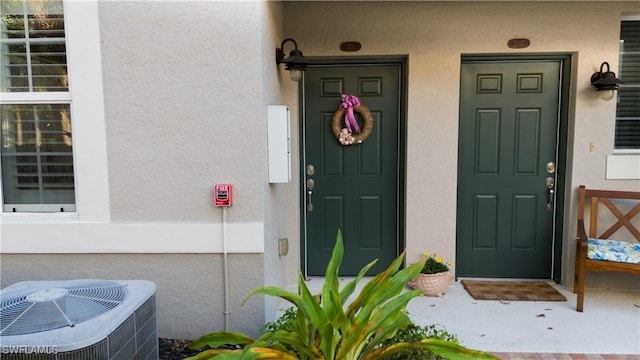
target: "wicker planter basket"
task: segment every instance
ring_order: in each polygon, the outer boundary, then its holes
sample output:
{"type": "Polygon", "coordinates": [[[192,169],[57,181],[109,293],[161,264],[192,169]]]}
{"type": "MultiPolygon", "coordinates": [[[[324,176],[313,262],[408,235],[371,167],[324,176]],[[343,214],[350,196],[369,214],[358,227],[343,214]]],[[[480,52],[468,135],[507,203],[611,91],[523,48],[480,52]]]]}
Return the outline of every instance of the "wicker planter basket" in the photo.
{"type": "Polygon", "coordinates": [[[444,295],[448,286],[453,278],[453,274],[449,271],[433,274],[419,274],[413,279],[408,281],[407,285],[413,289],[421,290],[425,296],[435,296],[440,297],[444,295]]]}

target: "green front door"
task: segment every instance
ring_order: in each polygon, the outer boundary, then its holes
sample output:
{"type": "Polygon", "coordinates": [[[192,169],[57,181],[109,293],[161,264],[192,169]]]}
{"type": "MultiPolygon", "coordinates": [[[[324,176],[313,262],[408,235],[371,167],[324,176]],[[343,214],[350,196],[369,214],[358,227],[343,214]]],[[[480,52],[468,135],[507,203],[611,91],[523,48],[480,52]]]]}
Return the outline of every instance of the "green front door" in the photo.
{"type": "MultiPolygon", "coordinates": [[[[401,66],[397,64],[383,65],[353,66],[326,66],[309,68],[304,75],[304,148],[302,193],[303,219],[304,259],[308,275],[324,275],[335,241],[338,229],[342,229],[345,246],[345,256],[340,271],[341,275],[355,275],[365,265],[375,259],[380,259],[370,273],[376,273],[385,268],[398,255],[399,233],[400,185],[399,142],[401,118],[399,108],[401,73],[401,66]],[[369,108],[373,118],[373,130],[362,144],[343,146],[334,136],[331,130],[331,124],[334,113],[341,103],[341,94],[355,95],[369,108]]],[[[356,112],[356,118],[361,127],[363,123],[360,114],[356,112]]]]}
{"type": "Polygon", "coordinates": [[[457,276],[483,277],[551,278],[553,258],[554,218],[554,193],[550,187],[555,185],[561,63],[560,61],[546,61],[463,62],[461,73],[461,84],[458,171],[457,230],[457,276]]]}

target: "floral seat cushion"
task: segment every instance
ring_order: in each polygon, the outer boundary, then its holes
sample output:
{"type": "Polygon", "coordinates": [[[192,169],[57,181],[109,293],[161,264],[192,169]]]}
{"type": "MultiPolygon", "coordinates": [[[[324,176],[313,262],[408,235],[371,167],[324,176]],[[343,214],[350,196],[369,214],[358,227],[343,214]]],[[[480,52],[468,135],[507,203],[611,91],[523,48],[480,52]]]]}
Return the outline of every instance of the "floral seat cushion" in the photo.
{"type": "Polygon", "coordinates": [[[587,258],[594,260],[601,260],[625,263],[640,264],[640,243],[634,243],[611,240],[598,239],[588,238],[588,247],[587,258]]]}

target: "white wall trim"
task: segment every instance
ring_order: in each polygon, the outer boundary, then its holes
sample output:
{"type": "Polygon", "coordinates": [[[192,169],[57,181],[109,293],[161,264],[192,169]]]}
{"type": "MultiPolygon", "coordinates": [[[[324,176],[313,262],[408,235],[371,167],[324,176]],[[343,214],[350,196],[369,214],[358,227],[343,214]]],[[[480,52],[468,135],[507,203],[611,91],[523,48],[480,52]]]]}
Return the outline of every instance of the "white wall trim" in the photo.
{"type": "Polygon", "coordinates": [[[110,218],[108,173],[107,168],[106,124],[105,119],[104,104],[100,31],[99,27],[98,4],[96,0],[88,1],[65,1],[65,26],[67,33],[67,58],[69,70],[70,91],[72,96],[72,117],[76,197],[76,210],[80,221],[89,221],[108,222],[110,218]]]}
{"type": "Polygon", "coordinates": [[[613,155],[607,156],[606,171],[606,179],[609,180],[617,179],[624,180],[640,180],[640,155],[624,154],[626,155],[613,155]]]}
{"type": "MultiPolygon", "coordinates": [[[[100,223],[9,223],[3,222],[0,239],[0,252],[4,254],[12,253],[47,254],[77,253],[223,253],[222,224],[182,223],[155,224],[127,223],[106,224],[100,223]]],[[[227,253],[264,253],[264,225],[261,221],[250,223],[235,223],[227,224],[227,253]]]]}

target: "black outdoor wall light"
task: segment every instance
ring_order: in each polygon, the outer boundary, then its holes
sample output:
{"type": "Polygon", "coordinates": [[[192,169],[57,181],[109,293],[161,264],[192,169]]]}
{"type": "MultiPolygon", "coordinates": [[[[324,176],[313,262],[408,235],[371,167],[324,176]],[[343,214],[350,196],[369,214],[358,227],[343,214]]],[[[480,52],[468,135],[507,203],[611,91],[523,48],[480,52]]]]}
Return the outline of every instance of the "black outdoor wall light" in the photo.
{"type": "Polygon", "coordinates": [[[617,78],[614,72],[611,72],[609,66],[608,62],[603,62],[600,67],[600,71],[593,74],[591,78],[591,84],[595,87],[597,91],[603,91],[600,96],[605,100],[611,100],[615,95],[615,91],[619,89],[619,84],[623,84],[623,81],[617,78]],[[602,70],[606,64],[606,71],[602,70]]]}
{"type": "Polygon", "coordinates": [[[304,71],[308,62],[303,55],[303,54],[298,48],[297,42],[293,39],[287,38],[283,40],[280,48],[276,48],[276,64],[285,63],[285,69],[289,71],[291,80],[295,81],[299,81],[302,76],[302,71],[304,71]],[[289,53],[289,57],[285,59],[284,45],[288,42],[292,42],[295,48],[289,53]]]}

